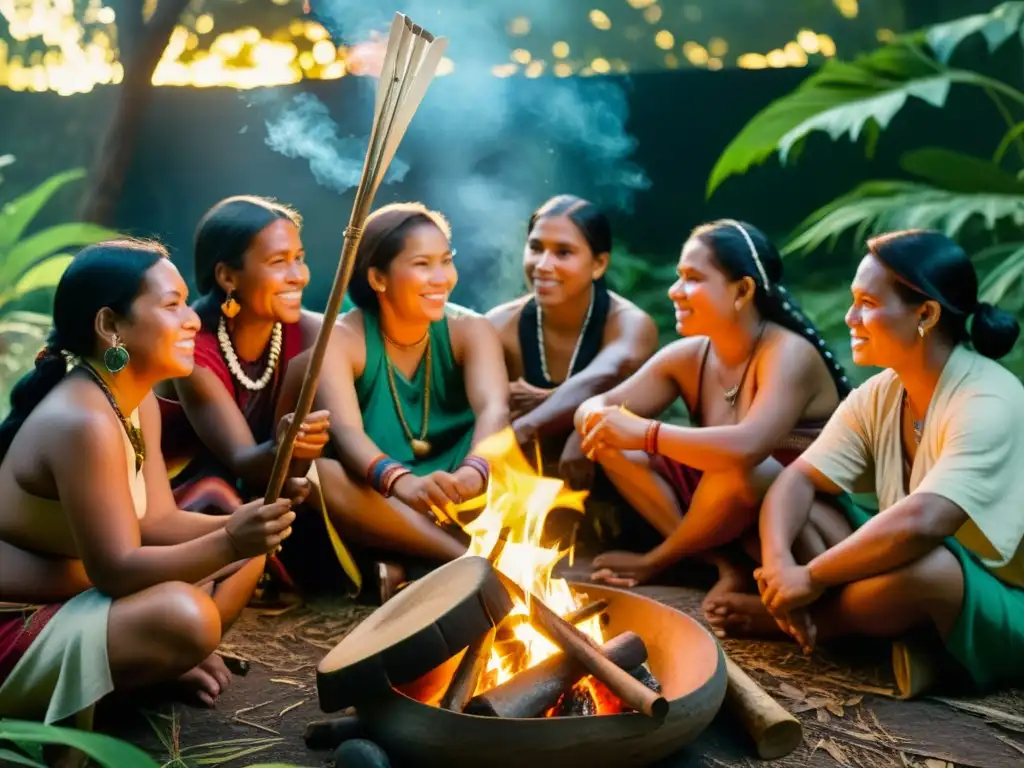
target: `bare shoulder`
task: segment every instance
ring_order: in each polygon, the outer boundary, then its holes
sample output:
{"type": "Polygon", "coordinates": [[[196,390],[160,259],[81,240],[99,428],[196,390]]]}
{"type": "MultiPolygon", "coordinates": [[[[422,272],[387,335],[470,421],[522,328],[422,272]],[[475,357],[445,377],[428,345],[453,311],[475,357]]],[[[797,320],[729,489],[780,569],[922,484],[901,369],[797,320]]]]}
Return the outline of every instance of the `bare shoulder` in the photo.
{"type": "Polygon", "coordinates": [[[307,348],[313,346],[322,326],[324,318],[323,313],[316,312],[309,310],[303,309],[298,322],[302,337],[303,348],[307,348]]]}
{"type": "Polygon", "coordinates": [[[362,309],[354,308],[338,316],[333,327],[328,345],[329,355],[333,360],[349,360],[354,375],[360,375],[365,364],[366,354],[366,347],[364,313],[362,309]]]}
{"type": "Polygon", "coordinates": [[[453,341],[457,338],[464,339],[497,338],[497,330],[487,316],[465,308],[449,306],[446,310],[449,328],[453,341]]]}
{"type": "Polygon", "coordinates": [[[697,337],[684,337],[670,342],[657,351],[652,359],[662,364],[674,366],[685,366],[698,363],[703,355],[707,341],[706,337],[701,336],[697,337]]]}
{"type": "Polygon", "coordinates": [[[39,436],[43,455],[58,462],[62,468],[68,463],[68,468],[81,462],[83,451],[89,455],[116,449],[121,451],[122,443],[120,432],[123,428],[102,391],[90,381],[69,378],[59,384],[30,416],[22,428],[26,431],[26,436],[39,436]]]}
{"type": "Polygon", "coordinates": [[[650,314],[628,299],[616,293],[610,291],[609,322],[620,328],[630,328],[646,332],[650,331],[657,332],[656,324],[650,314]]]}
{"type": "Polygon", "coordinates": [[[517,324],[523,308],[530,299],[531,295],[527,294],[497,306],[488,311],[485,316],[495,327],[500,333],[512,326],[513,327],[517,324]]]}
{"type": "Polygon", "coordinates": [[[811,339],[781,326],[773,325],[771,334],[765,341],[763,353],[763,360],[769,364],[783,366],[787,369],[797,367],[804,370],[819,366],[825,366],[820,354],[811,339]]]}

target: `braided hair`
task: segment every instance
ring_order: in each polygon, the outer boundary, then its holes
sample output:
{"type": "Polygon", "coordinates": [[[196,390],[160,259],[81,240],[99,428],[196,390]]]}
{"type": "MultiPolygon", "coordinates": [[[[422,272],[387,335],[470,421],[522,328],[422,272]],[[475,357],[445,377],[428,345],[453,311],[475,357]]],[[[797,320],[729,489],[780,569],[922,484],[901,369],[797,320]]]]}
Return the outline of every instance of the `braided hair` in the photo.
{"type": "Polygon", "coordinates": [[[63,379],[69,369],[69,360],[95,355],[98,344],[94,326],[97,314],[105,307],[122,317],[128,317],[133,302],[140,292],[148,270],[162,259],[170,257],[165,248],[157,242],[126,238],[108,241],[86,247],[77,254],[62,275],[55,291],[53,306],[53,325],[46,344],[36,357],[35,366],[18,381],[12,389],[10,397],[11,410],[0,426],[0,463],[4,459],[22,425],[36,407],[63,379]]]}
{"type": "Polygon", "coordinates": [[[754,304],[762,317],[806,338],[812,343],[826,364],[842,400],[853,390],[848,376],[826,344],[818,330],[803,312],[796,301],[780,282],[783,270],[782,258],[775,246],[759,229],[750,224],[729,219],[721,219],[697,227],[691,234],[710,249],[719,268],[733,281],[749,276],[755,283],[754,304]]]}

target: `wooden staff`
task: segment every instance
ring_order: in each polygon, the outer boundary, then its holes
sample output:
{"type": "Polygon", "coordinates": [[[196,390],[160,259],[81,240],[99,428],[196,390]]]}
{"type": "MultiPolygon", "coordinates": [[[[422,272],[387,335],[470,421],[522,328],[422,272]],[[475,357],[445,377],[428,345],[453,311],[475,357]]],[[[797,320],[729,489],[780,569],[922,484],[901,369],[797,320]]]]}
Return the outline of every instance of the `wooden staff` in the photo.
{"type": "Polygon", "coordinates": [[[361,178],[356,193],[348,225],[345,230],[341,256],[321,327],[313,347],[291,423],[278,447],[265,496],[266,504],[279,499],[290,466],[295,442],[304,420],[311,410],[327,345],[354,267],[355,258],[374,196],[417,108],[434,76],[448,42],[444,37],[435,37],[400,13],[396,13],[391,28],[376,96],[373,125],[361,178]]]}

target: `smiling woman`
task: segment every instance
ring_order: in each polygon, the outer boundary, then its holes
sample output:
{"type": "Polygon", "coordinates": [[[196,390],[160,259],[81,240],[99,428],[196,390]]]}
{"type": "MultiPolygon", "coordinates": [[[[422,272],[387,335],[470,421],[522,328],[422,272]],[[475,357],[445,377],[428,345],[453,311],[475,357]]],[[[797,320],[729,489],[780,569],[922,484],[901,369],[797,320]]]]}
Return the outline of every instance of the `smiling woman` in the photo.
{"type": "MultiPolygon", "coordinates": [[[[423,558],[436,565],[464,554],[466,545],[438,525],[450,504],[470,499],[485,490],[489,469],[486,461],[471,454],[474,444],[508,425],[508,385],[499,338],[485,318],[447,302],[458,279],[445,218],[416,202],[384,206],[367,219],[348,293],[357,307],[341,317],[332,335],[319,382],[317,404],[332,413],[330,459],[316,461],[332,523],[350,538],[370,548],[423,558]]],[[[285,403],[297,399],[306,353],[296,360],[286,382],[285,403]]],[[[380,567],[382,601],[404,576],[399,567],[380,567]]]]}
{"type": "MultiPolygon", "coordinates": [[[[302,293],[310,278],[300,234],[301,218],[291,208],[256,196],[237,196],[220,201],[205,214],[197,229],[194,248],[196,282],[201,296],[194,306],[203,324],[196,338],[195,367],[191,374],[164,384],[159,391],[164,430],[162,444],[180,506],[223,513],[239,502],[239,495],[249,498],[262,494],[270,475],[278,440],[291,418],[278,410],[281,385],[293,357],[313,343],[322,321],[319,315],[301,309],[302,293]]],[[[289,484],[293,487],[306,473],[326,442],[327,413],[310,413],[295,449],[289,484]]],[[[272,557],[273,570],[287,581],[287,576],[272,557]]]]}

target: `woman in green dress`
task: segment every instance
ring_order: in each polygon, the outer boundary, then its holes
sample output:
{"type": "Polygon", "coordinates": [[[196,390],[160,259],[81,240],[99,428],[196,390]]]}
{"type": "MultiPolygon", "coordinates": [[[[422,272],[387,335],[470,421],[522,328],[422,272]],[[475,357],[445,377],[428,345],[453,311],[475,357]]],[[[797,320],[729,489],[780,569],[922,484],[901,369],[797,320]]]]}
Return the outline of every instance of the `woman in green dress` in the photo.
{"type": "Polygon", "coordinates": [[[853,303],[847,314],[854,363],[886,369],[868,379],[841,404],[817,440],[780,475],[767,494],[760,520],[763,566],[756,572],[762,599],[739,595],[720,599],[731,634],[783,629],[809,651],[818,643],[844,634],[893,638],[894,672],[905,696],[917,693],[927,684],[918,675],[923,660],[938,661],[946,679],[954,669],[981,688],[1024,682],[1024,419],[1024,388],[1013,374],[994,361],[1010,352],[1019,334],[1018,322],[1008,313],[979,300],[975,269],[963,250],[942,233],[909,230],[872,239],[852,284],[853,303]],[[849,504],[847,493],[876,493],[879,511],[869,512],[849,504]],[[911,653],[923,635],[937,644],[940,656],[911,653]]]}
{"type": "MultiPolygon", "coordinates": [[[[484,493],[490,473],[486,460],[472,454],[473,445],[509,425],[509,388],[500,339],[486,318],[447,301],[457,281],[448,223],[442,215],[415,202],[385,205],[367,219],[348,292],[356,308],[341,316],[333,330],[318,385],[315,407],[331,412],[331,457],[316,461],[330,518],[348,542],[436,562],[446,562],[464,554],[467,545],[442,527],[446,508],[484,493]]],[[[289,369],[284,398],[297,398],[306,364],[306,352],[289,369]]],[[[401,574],[394,567],[382,582],[382,600],[401,574]]]]}

